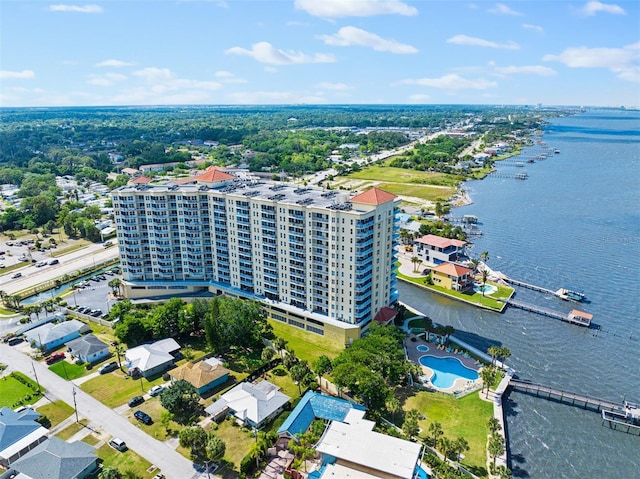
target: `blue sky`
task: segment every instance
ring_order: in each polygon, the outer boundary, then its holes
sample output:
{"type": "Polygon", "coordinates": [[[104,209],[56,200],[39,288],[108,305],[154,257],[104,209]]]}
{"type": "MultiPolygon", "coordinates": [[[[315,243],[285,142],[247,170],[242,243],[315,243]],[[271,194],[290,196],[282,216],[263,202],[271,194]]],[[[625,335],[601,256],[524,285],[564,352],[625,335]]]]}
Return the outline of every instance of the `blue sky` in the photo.
{"type": "Polygon", "coordinates": [[[514,104],[640,106],[640,4],[637,0],[608,3],[597,1],[565,2],[560,0],[497,2],[490,1],[314,0],[161,0],[55,1],[3,0],[0,9],[0,106],[87,106],[92,105],[357,103],[514,104]]]}

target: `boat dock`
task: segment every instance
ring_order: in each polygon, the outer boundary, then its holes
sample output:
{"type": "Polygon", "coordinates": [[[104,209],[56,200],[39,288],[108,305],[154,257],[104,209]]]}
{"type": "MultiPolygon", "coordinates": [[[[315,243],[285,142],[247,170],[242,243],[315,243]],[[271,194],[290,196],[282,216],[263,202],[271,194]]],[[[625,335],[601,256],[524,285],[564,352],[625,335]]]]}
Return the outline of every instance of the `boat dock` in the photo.
{"type": "Polygon", "coordinates": [[[503,300],[503,301],[510,306],[519,309],[544,316],[549,317],[580,326],[589,327],[591,326],[592,315],[578,310],[574,310],[567,314],[556,311],[531,304],[511,299],[503,300]]]}
{"type": "Polygon", "coordinates": [[[618,427],[627,429],[624,432],[631,434],[631,433],[640,435],[640,408],[638,405],[624,401],[622,410],[602,410],[603,425],[606,423],[609,427],[618,431],[618,427]]]}
{"type": "Polygon", "coordinates": [[[495,171],[493,172],[492,172],[487,175],[488,177],[499,178],[505,178],[512,179],[525,180],[529,177],[526,171],[516,174],[512,174],[495,171]]]}
{"type": "Polygon", "coordinates": [[[532,290],[549,294],[556,294],[556,292],[546,288],[516,280],[508,277],[504,277],[504,281],[510,284],[532,290]]]}

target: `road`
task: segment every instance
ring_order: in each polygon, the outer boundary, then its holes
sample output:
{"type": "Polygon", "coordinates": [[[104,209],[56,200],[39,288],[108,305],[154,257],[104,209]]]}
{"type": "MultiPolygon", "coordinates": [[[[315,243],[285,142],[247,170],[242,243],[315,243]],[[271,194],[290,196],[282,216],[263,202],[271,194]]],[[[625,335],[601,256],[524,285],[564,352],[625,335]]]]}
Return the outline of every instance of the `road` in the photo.
{"type": "Polygon", "coordinates": [[[13,294],[36,284],[42,283],[62,276],[114,258],[119,257],[119,251],[117,245],[106,249],[101,244],[94,244],[73,252],[58,257],[60,264],[52,266],[45,266],[41,268],[30,266],[17,270],[22,273],[22,278],[12,279],[11,276],[15,271],[0,276],[0,289],[9,295],[13,294]]]}
{"type": "Polygon", "coordinates": [[[78,388],[74,388],[73,383],[64,380],[52,372],[41,363],[35,362],[25,355],[2,343],[0,347],[0,358],[14,370],[18,370],[32,378],[35,369],[39,383],[47,390],[47,398],[58,398],[71,405],[75,403],[73,395],[74,389],[78,414],[89,419],[92,423],[110,435],[122,438],[129,447],[161,469],[162,473],[169,479],[185,479],[205,477],[194,469],[192,462],[182,456],[166,444],[153,438],[121,416],[78,388]]]}

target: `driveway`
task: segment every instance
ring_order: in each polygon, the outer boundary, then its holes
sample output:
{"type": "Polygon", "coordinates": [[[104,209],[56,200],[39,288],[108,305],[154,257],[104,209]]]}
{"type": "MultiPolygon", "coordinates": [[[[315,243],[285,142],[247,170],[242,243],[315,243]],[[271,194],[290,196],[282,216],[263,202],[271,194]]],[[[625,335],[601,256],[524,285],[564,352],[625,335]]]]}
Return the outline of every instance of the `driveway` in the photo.
{"type": "Polygon", "coordinates": [[[55,396],[70,405],[74,404],[74,390],[78,414],[89,419],[92,423],[110,435],[122,438],[129,447],[161,469],[162,473],[169,479],[185,479],[205,477],[196,471],[191,462],[172,449],[168,445],[153,438],[121,416],[78,388],[71,382],[66,381],[50,371],[43,365],[33,361],[28,357],[13,349],[5,344],[0,344],[0,358],[14,370],[18,370],[32,378],[35,370],[39,382],[47,391],[47,396],[55,396]]]}

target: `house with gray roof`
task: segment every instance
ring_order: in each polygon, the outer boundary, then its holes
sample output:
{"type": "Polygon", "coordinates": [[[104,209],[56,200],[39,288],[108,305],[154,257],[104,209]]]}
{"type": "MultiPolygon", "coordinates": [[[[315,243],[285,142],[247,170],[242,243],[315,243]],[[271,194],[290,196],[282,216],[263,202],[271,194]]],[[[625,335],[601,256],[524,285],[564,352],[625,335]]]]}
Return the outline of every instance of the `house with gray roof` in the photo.
{"type": "Polygon", "coordinates": [[[94,453],[95,448],[83,442],[79,441],[68,443],[54,436],[53,436],[46,441],[39,445],[26,455],[10,466],[17,474],[14,479],[84,479],[91,476],[98,470],[97,457],[94,453]]]}
{"type": "Polygon", "coordinates": [[[48,430],[35,421],[42,415],[29,408],[20,412],[16,412],[7,407],[0,408],[0,465],[7,466],[20,458],[46,439],[48,430]]]}
{"type": "Polygon", "coordinates": [[[148,377],[159,374],[173,366],[175,358],[175,354],[180,350],[180,346],[173,338],[168,338],[150,344],[146,344],[127,350],[125,354],[125,364],[130,372],[139,372],[143,377],[148,377]]]}
{"type": "Polygon", "coordinates": [[[289,401],[290,397],[281,392],[279,387],[265,380],[255,384],[246,382],[241,383],[225,393],[215,402],[204,410],[210,415],[217,418],[225,414],[232,414],[240,421],[249,427],[259,429],[281,412],[285,404],[289,401]]]}
{"type": "Polygon", "coordinates": [[[73,339],[77,338],[82,334],[90,331],[90,327],[86,324],[74,319],[62,322],[56,324],[48,323],[25,333],[25,337],[28,342],[39,348],[43,347],[46,352],[56,348],[73,339]]]}
{"type": "Polygon", "coordinates": [[[70,341],[66,344],[68,353],[86,363],[94,363],[99,361],[104,358],[108,357],[110,353],[108,345],[100,340],[93,334],[89,334],[70,341]]]}

